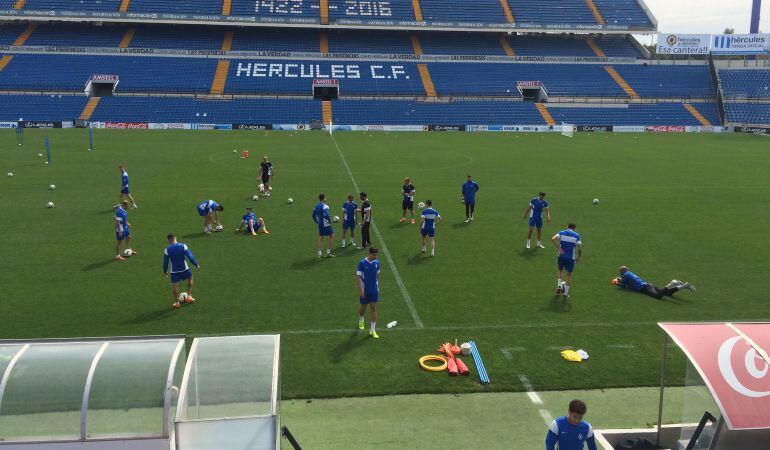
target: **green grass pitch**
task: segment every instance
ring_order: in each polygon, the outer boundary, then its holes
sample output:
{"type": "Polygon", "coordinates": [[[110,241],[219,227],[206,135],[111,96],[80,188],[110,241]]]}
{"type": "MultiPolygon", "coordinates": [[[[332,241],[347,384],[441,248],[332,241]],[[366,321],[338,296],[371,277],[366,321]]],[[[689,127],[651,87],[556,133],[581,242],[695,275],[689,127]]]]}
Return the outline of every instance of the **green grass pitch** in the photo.
{"type": "MultiPolygon", "coordinates": [[[[354,187],[333,140],[324,133],[251,132],[117,131],[94,130],[95,151],[88,152],[86,130],[48,130],[54,161],[43,165],[43,131],[26,129],[24,147],[17,146],[12,130],[0,132],[0,173],[14,172],[14,177],[0,177],[0,278],[0,338],[103,336],[184,333],[190,336],[282,332],[282,386],[284,398],[523,390],[519,375],[526,375],[537,391],[657,385],[662,337],[656,321],[768,320],[765,281],[768,277],[765,236],[770,206],[770,146],[765,138],[739,135],[633,135],[579,134],[570,139],[555,135],[445,133],[340,133],[333,135],[359,186],[369,193],[377,226],[423,326],[416,323],[384,254],[382,260],[379,341],[355,329],[357,301],[353,275],[362,251],[337,248],[335,259],[318,260],[315,255],[316,229],[309,216],[320,192],[326,193],[334,213],[354,187]],[[584,240],[584,256],[576,270],[569,304],[555,297],[555,250],[524,250],[527,223],[521,218],[528,201],[540,190],[547,191],[554,222],[545,226],[545,240],[574,220],[584,240]],[[419,370],[416,359],[453,339],[477,341],[493,384],[481,387],[475,377],[456,379],[419,370]],[[174,232],[192,249],[203,269],[195,274],[197,304],[172,312],[169,282],[161,274],[162,253],[167,232],[174,232]],[[411,176],[420,201],[430,198],[445,220],[437,232],[437,257],[419,257],[417,225],[399,224],[401,179],[411,176]],[[124,262],[113,262],[113,209],[119,189],[118,163],[127,165],[139,210],[128,210],[137,255],[124,262]],[[622,263],[657,285],[676,278],[692,281],[699,291],[679,293],[675,300],[658,301],[612,287],[610,281],[622,263]],[[223,203],[225,232],[205,237],[195,205],[210,198],[223,203]],[[259,157],[268,153],[276,168],[273,197],[252,201],[259,157]],[[475,223],[465,224],[458,191],[468,172],[480,183],[475,223]],[[251,237],[233,234],[245,206],[253,206],[272,231],[269,236],[251,237]],[[560,347],[584,348],[592,357],[578,366],[560,360],[560,347]],[[252,158],[240,159],[233,149],[249,148],[252,158]],[[390,331],[383,326],[394,319],[400,324],[390,331]]],[[[682,359],[674,359],[673,369],[685,367],[682,359]]]]}

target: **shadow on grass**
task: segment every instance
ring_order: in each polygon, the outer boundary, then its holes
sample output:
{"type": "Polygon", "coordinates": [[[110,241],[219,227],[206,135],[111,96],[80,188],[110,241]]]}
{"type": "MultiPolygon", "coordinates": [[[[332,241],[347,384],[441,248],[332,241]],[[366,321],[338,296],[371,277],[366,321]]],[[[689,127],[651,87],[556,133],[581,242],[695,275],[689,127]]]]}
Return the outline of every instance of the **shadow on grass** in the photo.
{"type": "Polygon", "coordinates": [[[557,313],[566,313],[572,311],[572,305],[570,301],[565,299],[562,295],[557,295],[559,294],[553,296],[549,302],[542,310],[557,313]]]}
{"type": "Polygon", "coordinates": [[[153,322],[164,319],[172,314],[173,310],[169,307],[155,311],[149,312],[144,312],[139,314],[135,317],[127,320],[122,323],[126,324],[143,324],[153,322]]]}
{"type": "Polygon", "coordinates": [[[196,239],[208,236],[208,234],[204,232],[201,232],[197,233],[192,233],[181,236],[184,239],[196,239]]]}
{"type": "Polygon", "coordinates": [[[408,265],[416,265],[423,264],[429,261],[433,258],[427,254],[425,254],[417,253],[412,256],[407,262],[408,265]]]}
{"type": "Polygon", "coordinates": [[[308,270],[313,267],[322,262],[323,260],[322,258],[314,257],[312,258],[294,262],[289,266],[293,270],[308,270]]]}
{"type": "Polygon", "coordinates": [[[470,222],[467,223],[463,221],[461,222],[457,222],[452,224],[451,227],[455,229],[470,227],[473,224],[470,222]]]}
{"type": "Polygon", "coordinates": [[[102,268],[108,265],[114,261],[115,261],[114,257],[106,260],[89,264],[85,266],[80,270],[85,271],[90,271],[102,268]]]}
{"type": "Polygon", "coordinates": [[[364,341],[367,337],[364,331],[354,330],[348,336],[346,340],[341,342],[330,351],[332,363],[340,363],[344,357],[358,347],[362,345],[364,341]]]}
{"type": "Polygon", "coordinates": [[[109,208],[111,209],[99,211],[97,214],[100,215],[115,214],[115,208],[109,208]]]}
{"type": "Polygon", "coordinates": [[[529,260],[536,256],[537,250],[538,249],[531,249],[521,248],[523,249],[516,250],[516,252],[519,256],[528,260],[529,260]]]}

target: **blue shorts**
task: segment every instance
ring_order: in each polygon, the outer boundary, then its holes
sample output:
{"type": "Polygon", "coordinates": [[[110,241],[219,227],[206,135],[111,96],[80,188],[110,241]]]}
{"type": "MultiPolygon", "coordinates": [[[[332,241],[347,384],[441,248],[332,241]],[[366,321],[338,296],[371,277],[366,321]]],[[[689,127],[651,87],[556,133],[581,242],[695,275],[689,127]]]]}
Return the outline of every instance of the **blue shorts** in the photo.
{"type": "Polygon", "coordinates": [[[371,293],[367,292],[365,292],[364,297],[360,297],[359,301],[361,305],[364,305],[372,303],[378,303],[379,299],[379,295],[378,292],[371,293]]]}
{"type": "Polygon", "coordinates": [[[122,241],[126,239],[126,238],[130,236],[130,231],[131,230],[127,229],[123,231],[122,236],[118,234],[117,230],[116,233],[116,237],[117,241],[122,241]]]}
{"type": "Polygon", "coordinates": [[[333,228],[330,226],[326,227],[319,227],[319,236],[323,237],[328,236],[332,236],[333,234],[333,228]]]}
{"type": "Polygon", "coordinates": [[[565,258],[559,257],[557,260],[558,269],[561,271],[562,270],[566,270],[568,273],[572,273],[574,270],[574,266],[575,262],[573,259],[569,258],[565,258]]]}
{"type": "Polygon", "coordinates": [[[464,202],[467,205],[471,206],[475,206],[475,198],[471,198],[473,199],[465,199],[464,202]]]}
{"type": "Polygon", "coordinates": [[[530,227],[533,227],[542,228],[543,224],[542,217],[538,217],[532,216],[534,217],[530,217],[529,224],[530,227]]]}
{"type": "Polygon", "coordinates": [[[256,220],[255,219],[253,230],[252,228],[248,223],[246,226],[246,232],[248,233],[252,233],[252,232],[256,233],[259,232],[260,226],[256,220]]]}
{"type": "Polygon", "coordinates": [[[120,190],[121,194],[129,194],[130,192],[128,187],[122,187],[121,192],[120,190]]]}
{"type": "Polygon", "coordinates": [[[188,269],[182,272],[171,273],[171,280],[172,284],[175,284],[181,281],[189,279],[193,276],[191,269],[188,268],[188,269]]]}
{"type": "Polygon", "coordinates": [[[354,221],[345,221],[342,226],[343,230],[354,230],[356,227],[356,222],[354,221]]]}
{"type": "Polygon", "coordinates": [[[207,216],[209,213],[209,211],[207,209],[203,208],[197,208],[198,214],[203,217],[207,216]]]}
{"type": "Polygon", "coordinates": [[[421,235],[424,237],[434,237],[435,233],[435,228],[430,228],[432,229],[421,229],[421,235]]]}

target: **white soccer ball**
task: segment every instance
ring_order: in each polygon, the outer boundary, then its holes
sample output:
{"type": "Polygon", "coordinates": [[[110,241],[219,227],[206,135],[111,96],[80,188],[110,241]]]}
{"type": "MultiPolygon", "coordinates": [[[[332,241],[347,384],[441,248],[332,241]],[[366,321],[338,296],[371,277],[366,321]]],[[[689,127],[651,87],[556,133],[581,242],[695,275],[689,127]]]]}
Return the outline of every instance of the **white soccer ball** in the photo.
{"type": "Polygon", "coordinates": [[[8,172],[7,175],[9,177],[13,177],[13,173],[12,172],[8,172]]]}
{"type": "Polygon", "coordinates": [[[593,200],[593,204],[599,204],[599,200],[600,199],[596,198],[593,200]]]}
{"type": "Polygon", "coordinates": [[[268,189],[270,191],[274,190],[273,189],[271,185],[268,189]]]}
{"type": "Polygon", "coordinates": [[[293,198],[288,198],[287,201],[288,204],[293,204],[294,201],[293,198]]]}
{"type": "Polygon", "coordinates": [[[56,186],[52,184],[49,186],[49,190],[55,190],[56,188],[56,186]]]}
{"type": "Polygon", "coordinates": [[[426,206],[424,202],[419,202],[418,205],[418,209],[423,210],[426,206]]]}
{"type": "Polygon", "coordinates": [[[340,219],[339,216],[334,216],[332,220],[334,223],[338,223],[340,219]]]}
{"type": "Polygon", "coordinates": [[[215,227],[215,231],[219,232],[223,231],[223,226],[221,225],[219,225],[215,227]]]}
{"type": "Polygon", "coordinates": [[[178,295],[178,300],[181,302],[185,302],[188,298],[188,294],[185,292],[183,292],[178,295]]]}
{"type": "Polygon", "coordinates": [[[259,197],[256,193],[252,198],[253,201],[258,201],[259,197]]]}
{"type": "Polygon", "coordinates": [[[47,208],[54,208],[54,206],[55,206],[53,202],[48,202],[47,204],[47,208]]]}
{"type": "Polygon", "coordinates": [[[264,192],[265,191],[264,186],[264,184],[260,183],[258,186],[258,188],[260,192],[264,192]]]}
{"type": "Polygon", "coordinates": [[[233,153],[237,153],[237,150],[235,149],[234,148],[233,153]]]}
{"type": "Polygon", "coordinates": [[[134,254],[133,253],[132,249],[125,249],[122,254],[123,254],[124,257],[130,257],[134,254]]]}
{"type": "Polygon", "coordinates": [[[42,153],[38,153],[38,157],[42,157],[44,155],[42,153]]]}

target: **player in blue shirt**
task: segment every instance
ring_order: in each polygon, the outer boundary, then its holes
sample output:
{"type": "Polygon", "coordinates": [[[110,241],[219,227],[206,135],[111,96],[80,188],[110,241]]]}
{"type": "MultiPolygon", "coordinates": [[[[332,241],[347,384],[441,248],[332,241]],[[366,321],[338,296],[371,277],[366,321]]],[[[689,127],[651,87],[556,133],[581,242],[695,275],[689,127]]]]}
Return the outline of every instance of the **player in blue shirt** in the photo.
{"type": "Polygon", "coordinates": [[[400,219],[400,223],[406,222],[406,213],[408,209],[411,214],[410,224],[415,224],[414,213],[414,197],[416,190],[414,186],[411,182],[409,177],[404,178],[404,183],[402,187],[402,218],[400,219]]]}
{"type": "Polygon", "coordinates": [[[187,260],[200,271],[200,267],[187,245],[183,243],[178,243],[174,234],[168,234],[167,237],[169,244],[164,250],[163,267],[164,277],[168,277],[169,273],[169,263],[171,263],[170,271],[171,277],[172,291],[174,302],[171,306],[175,309],[181,307],[183,303],[191,303],[195,301],[191,294],[193,283],[193,274],[187,263],[187,260]],[[180,298],[176,283],[187,280],[187,285],[186,296],[180,298]]]}
{"type": "Polygon", "coordinates": [[[379,299],[379,280],[380,264],[377,259],[378,249],[370,246],[367,257],[359,262],[356,273],[356,284],[358,291],[360,303],[358,328],[364,330],[364,316],[368,304],[370,309],[370,335],[375,339],[380,338],[376,332],[377,306],[379,299]]]}
{"type": "Polygon", "coordinates": [[[466,223],[474,220],[474,216],[476,193],[479,189],[479,186],[476,182],[472,181],[472,177],[469,173],[467,176],[467,181],[461,186],[461,203],[465,203],[466,215],[466,223]]]}
{"type": "Polygon", "coordinates": [[[130,231],[131,225],[127,219],[127,214],[128,202],[124,200],[118,206],[115,215],[115,230],[117,242],[116,243],[116,255],[115,259],[121,261],[126,259],[121,254],[120,249],[121,243],[124,242],[126,249],[130,249],[130,240],[131,242],[130,231]]]}
{"type": "Polygon", "coordinates": [[[324,237],[328,237],[328,243],[326,253],[326,257],[335,257],[331,252],[333,246],[334,234],[332,226],[332,220],[330,214],[330,208],[325,202],[325,194],[319,194],[319,203],[314,208],[312,215],[313,221],[317,224],[319,235],[317,243],[317,253],[319,258],[323,257],[322,248],[324,237]]]}
{"type": "Polygon", "coordinates": [[[661,299],[665,296],[670,296],[682,289],[688,289],[695,292],[695,288],[691,283],[687,283],[674,279],[662,289],[652,284],[648,283],[632,272],[625,266],[621,266],[619,270],[620,277],[613,279],[613,284],[617,285],[621,288],[639,292],[657,299],[661,299]]]}
{"type": "Polygon", "coordinates": [[[242,217],[242,221],[240,225],[236,230],[236,233],[240,232],[245,226],[245,232],[254,236],[261,230],[263,234],[269,234],[264,221],[262,218],[256,218],[255,215],[250,207],[246,207],[246,213],[242,217]]]}
{"type": "Polygon", "coordinates": [[[223,206],[213,200],[207,200],[197,205],[198,215],[204,217],[204,233],[209,234],[212,232],[212,224],[216,224],[216,228],[213,229],[215,231],[222,231],[223,226],[219,218],[219,212],[223,211],[223,206]]]}
{"type": "Polygon", "coordinates": [[[567,229],[561,231],[553,236],[552,241],[558,252],[557,267],[558,265],[558,277],[556,293],[562,294],[566,300],[570,297],[569,293],[572,275],[575,263],[578,262],[582,254],[582,243],[580,235],[575,230],[577,226],[573,223],[569,223],[567,229]],[[562,276],[564,270],[567,272],[566,278],[566,282],[563,281],[562,276]]]}
{"type": "Polygon", "coordinates": [[[587,444],[588,450],[597,450],[593,429],[590,424],[582,420],[587,410],[585,403],[579,400],[574,400],[569,403],[568,415],[557,418],[550,424],[546,439],[545,446],[545,450],[583,450],[587,444]]]}
{"type": "Polygon", "coordinates": [[[545,211],[548,223],[550,223],[551,219],[549,207],[549,203],[545,200],[546,192],[539,192],[538,197],[532,199],[528,205],[524,215],[525,219],[529,218],[529,230],[525,248],[530,249],[531,245],[531,238],[534,228],[537,227],[537,248],[544,248],[546,247],[542,244],[541,235],[543,225],[542,216],[543,211],[545,211]]]}
{"type": "Polygon", "coordinates": [[[130,184],[128,173],[123,165],[119,165],[119,171],[121,175],[121,188],[119,196],[119,203],[114,207],[117,208],[120,206],[122,201],[126,199],[130,200],[132,204],[132,208],[138,208],[130,192],[129,184],[130,184]]]}
{"type": "Polygon", "coordinates": [[[351,246],[355,246],[354,236],[356,225],[356,216],[358,208],[358,204],[354,200],[354,195],[348,195],[347,200],[342,206],[343,215],[342,220],[342,240],[341,244],[342,248],[346,248],[346,234],[349,229],[350,235],[350,240],[351,246]]]}
{"type": "Polygon", "coordinates": [[[426,237],[429,237],[431,248],[431,256],[435,256],[435,230],[437,225],[443,220],[439,213],[432,206],[432,200],[426,200],[426,207],[421,214],[421,223],[420,228],[421,236],[421,253],[426,253],[426,237]]]}

